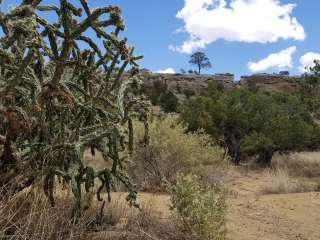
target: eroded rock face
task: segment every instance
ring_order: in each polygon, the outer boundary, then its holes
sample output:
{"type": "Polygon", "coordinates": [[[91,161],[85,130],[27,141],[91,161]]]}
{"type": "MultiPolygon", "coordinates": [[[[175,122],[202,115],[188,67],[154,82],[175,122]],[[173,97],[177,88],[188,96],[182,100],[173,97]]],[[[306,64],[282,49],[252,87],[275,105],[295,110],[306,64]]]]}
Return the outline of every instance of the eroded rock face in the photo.
{"type": "Polygon", "coordinates": [[[296,92],[299,88],[299,86],[298,81],[299,77],[291,77],[282,75],[270,74],[258,74],[260,75],[242,76],[240,81],[240,85],[249,87],[250,88],[254,88],[261,91],[280,92],[292,93],[296,92]]]}
{"type": "Polygon", "coordinates": [[[276,74],[257,74],[249,76],[242,76],[240,81],[235,81],[235,78],[233,74],[225,73],[227,74],[202,75],[180,74],[165,74],[147,73],[143,73],[144,88],[149,89],[154,88],[156,82],[160,82],[167,85],[167,88],[178,96],[184,98],[189,92],[199,96],[207,90],[209,82],[214,81],[223,85],[227,89],[236,88],[234,87],[242,86],[261,91],[293,93],[299,90],[299,80],[302,76],[291,76],[276,74]]]}
{"type": "Polygon", "coordinates": [[[233,74],[226,74],[204,75],[195,75],[173,74],[163,74],[147,73],[143,73],[143,79],[145,88],[150,88],[154,87],[154,82],[161,82],[166,84],[169,90],[177,94],[184,94],[189,91],[194,91],[195,94],[200,94],[208,88],[208,82],[215,81],[224,85],[225,87],[230,88],[235,87],[236,85],[233,74]]]}

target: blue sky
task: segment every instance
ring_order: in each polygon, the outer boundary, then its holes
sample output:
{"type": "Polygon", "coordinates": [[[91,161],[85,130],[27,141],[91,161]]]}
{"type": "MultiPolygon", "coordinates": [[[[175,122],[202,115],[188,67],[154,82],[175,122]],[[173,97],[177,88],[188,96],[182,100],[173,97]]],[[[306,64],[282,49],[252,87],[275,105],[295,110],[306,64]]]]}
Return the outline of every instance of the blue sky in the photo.
{"type": "MultiPolygon", "coordinates": [[[[242,75],[263,72],[277,72],[281,70],[288,70],[292,74],[300,74],[302,69],[311,65],[314,58],[320,59],[320,34],[318,23],[318,15],[320,8],[320,0],[233,0],[230,6],[230,0],[87,0],[92,7],[102,6],[108,4],[116,4],[122,8],[126,26],[125,34],[132,45],[136,46],[136,52],[145,56],[140,63],[141,67],[156,71],[172,68],[177,73],[182,68],[187,70],[192,68],[188,62],[191,52],[199,50],[205,52],[211,60],[213,67],[205,73],[221,73],[228,72],[236,74],[237,79],[242,75]],[[176,16],[180,11],[179,18],[176,16]]],[[[15,5],[21,1],[15,0],[4,0],[1,8],[5,9],[10,5],[15,5]]],[[[43,1],[46,3],[58,1],[43,1]]]]}

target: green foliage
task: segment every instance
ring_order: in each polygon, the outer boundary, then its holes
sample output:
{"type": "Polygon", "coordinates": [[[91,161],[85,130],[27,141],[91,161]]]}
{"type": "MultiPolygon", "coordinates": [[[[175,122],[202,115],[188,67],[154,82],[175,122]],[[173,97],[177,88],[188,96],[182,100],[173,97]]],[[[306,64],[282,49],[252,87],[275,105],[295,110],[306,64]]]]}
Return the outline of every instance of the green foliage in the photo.
{"type": "Polygon", "coordinates": [[[160,98],[161,94],[166,92],[168,89],[167,90],[167,85],[162,81],[155,81],[153,84],[153,85],[149,92],[147,92],[147,94],[150,98],[151,101],[153,105],[160,105],[160,98]]]}
{"type": "Polygon", "coordinates": [[[193,65],[197,66],[198,70],[197,74],[201,75],[201,70],[211,68],[211,64],[209,58],[207,57],[205,53],[201,52],[196,52],[191,55],[189,63],[193,65]]]}
{"type": "Polygon", "coordinates": [[[173,112],[177,112],[179,103],[178,99],[174,93],[172,91],[168,90],[168,87],[166,83],[162,81],[155,81],[152,88],[151,89],[148,94],[150,98],[153,105],[156,105],[161,106],[162,110],[168,113],[173,112]]]}
{"type": "Polygon", "coordinates": [[[197,94],[196,93],[193,89],[186,88],[183,92],[183,93],[188,99],[193,96],[197,94]]]}
{"type": "Polygon", "coordinates": [[[177,182],[172,192],[171,203],[171,208],[175,213],[177,218],[181,223],[183,227],[187,231],[194,235],[196,239],[207,240],[221,240],[226,239],[226,232],[225,221],[227,205],[226,204],[226,191],[219,189],[201,188],[197,177],[193,175],[181,175],[177,177],[177,182]]]}
{"type": "Polygon", "coordinates": [[[274,152],[280,152],[297,151],[317,149],[319,145],[320,141],[319,127],[314,123],[312,116],[305,104],[298,96],[285,94],[252,92],[246,89],[235,89],[223,92],[213,88],[209,89],[210,96],[193,98],[186,102],[181,115],[182,120],[188,125],[188,130],[193,131],[203,128],[218,142],[224,147],[234,162],[238,164],[243,157],[248,156],[254,156],[261,164],[270,164],[271,159],[274,152]]]}
{"type": "Polygon", "coordinates": [[[309,69],[307,73],[303,75],[303,77],[298,79],[297,81],[300,90],[299,93],[301,99],[306,105],[308,109],[313,115],[316,119],[320,119],[320,99],[319,95],[320,73],[320,62],[318,61],[314,61],[315,65],[309,69]]]}
{"type": "MultiPolygon", "coordinates": [[[[101,200],[100,192],[105,191],[109,194],[115,190],[115,182],[120,181],[129,190],[128,201],[135,205],[136,191],[124,168],[132,140],[132,118],[139,118],[147,128],[147,105],[140,95],[137,60],[141,58],[133,55],[134,48],[129,46],[126,39],[120,39],[119,34],[125,28],[119,7],[110,6],[94,9],[89,8],[87,1],[83,0],[76,1],[60,0],[59,6],[40,5],[42,0],[28,0],[6,13],[1,13],[0,22],[3,32],[0,45],[0,126],[0,185],[5,186],[16,192],[35,183],[39,179],[44,178],[44,191],[54,205],[53,195],[56,176],[70,184],[75,198],[75,214],[79,214],[81,210],[82,189],[91,191],[95,183],[101,182],[96,197],[101,200]],[[99,171],[83,163],[83,158],[85,149],[91,149],[93,155],[98,149],[110,167],[99,171]],[[56,22],[51,22],[43,18],[50,12],[56,15],[56,22]],[[99,40],[93,40],[87,36],[88,31],[95,32],[99,40]],[[104,50],[99,49],[104,45],[104,50]]],[[[146,134],[143,139],[148,139],[146,134]]]]}
{"type": "Polygon", "coordinates": [[[175,94],[170,91],[167,91],[161,94],[159,99],[160,105],[165,112],[168,113],[177,112],[179,103],[178,99],[175,95],[175,94]]]}

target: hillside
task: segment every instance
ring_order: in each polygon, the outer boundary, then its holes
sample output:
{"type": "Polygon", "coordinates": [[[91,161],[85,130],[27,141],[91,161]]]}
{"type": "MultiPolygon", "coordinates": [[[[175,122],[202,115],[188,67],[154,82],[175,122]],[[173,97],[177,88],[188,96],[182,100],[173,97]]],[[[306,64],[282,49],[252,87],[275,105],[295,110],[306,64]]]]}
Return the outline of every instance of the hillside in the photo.
{"type": "Polygon", "coordinates": [[[236,81],[234,75],[229,73],[221,74],[208,75],[182,74],[170,74],[148,73],[143,73],[142,75],[143,81],[145,88],[149,89],[153,87],[156,82],[160,82],[168,86],[168,90],[172,91],[176,94],[179,95],[183,94],[188,91],[192,91],[196,94],[200,94],[204,92],[208,86],[208,83],[212,81],[222,85],[226,88],[234,88],[240,86],[246,86],[251,88],[255,88],[262,91],[284,92],[288,92],[290,93],[295,92],[299,88],[298,81],[301,78],[297,76],[290,77],[282,75],[272,74],[259,74],[248,76],[242,76],[240,81],[236,81]]]}

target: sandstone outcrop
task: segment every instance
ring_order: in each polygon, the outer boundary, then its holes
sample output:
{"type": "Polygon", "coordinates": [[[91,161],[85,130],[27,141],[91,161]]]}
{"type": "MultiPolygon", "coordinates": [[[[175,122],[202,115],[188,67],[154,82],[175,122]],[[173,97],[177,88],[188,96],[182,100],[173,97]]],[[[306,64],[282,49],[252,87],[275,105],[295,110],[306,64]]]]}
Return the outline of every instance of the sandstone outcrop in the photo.
{"type": "Polygon", "coordinates": [[[145,89],[153,88],[155,82],[159,82],[163,83],[167,85],[168,89],[176,94],[183,94],[188,91],[194,91],[195,94],[200,94],[207,89],[209,82],[214,81],[223,85],[227,88],[231,88],[237,85],[234,78],[234,74],[222,74],[206,75],[172,74],[166,74],[146,73],[142,73],[144,85],[145,89]]]}
{"type": "Polygon", "coordinates": [[[261,91],[280,92],[292,93],[297,91],[299,89],[299,85],[298,83],[299,77],[291,77],[282,75],[274,74],[255,74],[257,75],[246,76],[242,76],[240,81],[240,85],[249,87],[250,88],[254,88],[261,91]]]}

